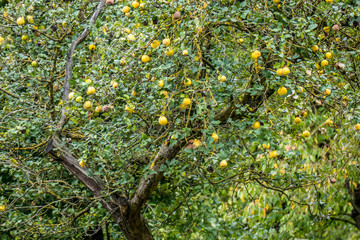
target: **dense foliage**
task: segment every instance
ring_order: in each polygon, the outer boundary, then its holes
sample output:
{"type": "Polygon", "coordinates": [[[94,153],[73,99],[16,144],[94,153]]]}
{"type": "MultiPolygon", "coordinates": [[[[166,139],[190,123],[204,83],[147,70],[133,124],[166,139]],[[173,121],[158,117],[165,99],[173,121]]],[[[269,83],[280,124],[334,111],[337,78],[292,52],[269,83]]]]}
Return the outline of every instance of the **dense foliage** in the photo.
{"type": "Polygon", "coordinates": [[[302,238],[353,239],[360,237],[359,151],[360,131],[359,117],[360,2],[354,0],[244,1],[176,0],[118,1],[104,6],[105,1],[26,0],[9,2],[2,7],[0,19],[0,163],[0,238],[5,239],[79,239],[101,234],[108,239],[140,239],[137,234],[126,234],[126,223],[145,218],[154,239],[280,239],[302,238]],[[75,46],[74,53],[67,55],[71,46],[86,28],[89,34],[75,46]],[[91,188],[92,181],[99,183],[101,193],[91,188]],[[90,20],[97,8],[99,13],[93,25],[90,20]],[[125,202],[113,208],[114,198],[125,202]]]}

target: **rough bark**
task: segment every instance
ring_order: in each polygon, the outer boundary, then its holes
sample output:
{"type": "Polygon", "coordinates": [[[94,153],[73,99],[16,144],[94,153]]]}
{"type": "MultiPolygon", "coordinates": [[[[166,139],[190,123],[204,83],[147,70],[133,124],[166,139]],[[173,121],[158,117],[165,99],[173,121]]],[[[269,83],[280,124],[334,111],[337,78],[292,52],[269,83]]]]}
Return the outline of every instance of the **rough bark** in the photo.
{"type": "Polygon", "coordinates": [[[66,169],[80,180],[98,199],[106,210],[108,211],[119,226],[126,238],[130,240],[145,239],[153,239],[151,232],[149,229],[145,220],[139,211],[133,211],[126,198],[115,194],[110,194],[101,180],[88,175],[86,167],[81,167],[73,153],[64,145],[59,138],[55,137],[48,143],[47,151],[52,157],[55,160],[62,164],[66,169]]]}
{"type": "Polygon", "coordinates": [[[163,144],[154,161],[158,164],[155,164],[154,169],[158,173],[151,174],[142,178],[137,189],[130,202],[132,213],[136,215],[140,212],[142,207],[151,194],[156,188],[163,175],[164,171],[158,171],[163,163],[170,160],[174,158],[181,149],[185,146],[186,142],[183,140],[172,146],[165,144],[163,144]]]}
{"type": "MultiPolygon", "coordinates": [[[[87,28],[72,42],[67,54],[66,64],[65,69],[65,78],[64,82],[63,101],[63,106],[62,111],[61,118],[58,124],[58,132],[60,132],[62,128],[63,128],[67,121],[67,111],[66,109],[69,98],[68,96],[70,91],[70,87],[69,80],[71,79],[73,70],[73,55],[76,48],[80,43],[84,41],[89,34],[90,32],[89,28],[87,28]]],[[[98,5],[90,20],[89,25],[90,27],[95,24],[95,22],[98,17],[103,9],[105,5],[105,0],[101,0],[98,5]]]]}
{"type": "Polygon", "coordinates": [[[347,220],[342,219],[338,218],[335,220],[338,220],[350,223],[357,227],[358,230],[360,230],[360,188],[351,189],[353,188],[350,185],[349,179],[346,179],[344,186],[348,191],[348,193],[351,197],[351,203],[353,207],[351,214],[347,214],[354,220],[354,223],[347,220]]]}

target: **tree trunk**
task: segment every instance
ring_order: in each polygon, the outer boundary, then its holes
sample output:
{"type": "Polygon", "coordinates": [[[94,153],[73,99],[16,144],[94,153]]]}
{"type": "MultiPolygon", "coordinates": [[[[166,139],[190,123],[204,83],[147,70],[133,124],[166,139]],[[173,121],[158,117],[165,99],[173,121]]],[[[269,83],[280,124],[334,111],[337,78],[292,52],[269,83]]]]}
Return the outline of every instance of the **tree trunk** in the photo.
{"type": "MultiPolygon", "coordinates": [[[[150,230],[145,220],[142,215],[138,216],[129,216],[129,219],[127,219],[128,223],[127,225],[128,229],[121,229],[123,233],[128,233],[124,236],[129,240],[152,240],[154,239],[150,230]]],[[[119,223],[118,224],[120,227],[119,223]]]]}
{"type": "Polygon", "coordinates": [[[49,141],[46,152],[50,154],[52,158],[60,163],[71,173],[75,176],[96,196],[103,206],[111,215],[116,222],[123,233],[126,239],[133,240],[152,240],[153,237],[147,224],[140,211],[142,209],[135,205],[131,206],[126,198],[115,194],[109,194],[101,180],[88,175],[86,167],[81,167],[78,161],[72,153],[58,137],[55,137],[49,141]]]}

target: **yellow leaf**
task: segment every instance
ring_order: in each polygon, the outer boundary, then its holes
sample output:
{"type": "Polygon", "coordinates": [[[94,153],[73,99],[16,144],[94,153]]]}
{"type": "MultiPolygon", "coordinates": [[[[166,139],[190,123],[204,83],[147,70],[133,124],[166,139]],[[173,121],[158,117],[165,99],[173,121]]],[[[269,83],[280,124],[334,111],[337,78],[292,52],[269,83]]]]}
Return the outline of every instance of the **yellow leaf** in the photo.
{"type": "Polygon", "coordinates": [[[200,141],[196,139],[193,141],[193,145],[196,147],[200,146],[201,145],[201,141],[200,141]]]}
{"type": "Polygon", "coordinates": [[[155,164],[155,162],[152,162],[151,167],[150,165],[150,169],[152,169],[152,171],[155,164]]]}

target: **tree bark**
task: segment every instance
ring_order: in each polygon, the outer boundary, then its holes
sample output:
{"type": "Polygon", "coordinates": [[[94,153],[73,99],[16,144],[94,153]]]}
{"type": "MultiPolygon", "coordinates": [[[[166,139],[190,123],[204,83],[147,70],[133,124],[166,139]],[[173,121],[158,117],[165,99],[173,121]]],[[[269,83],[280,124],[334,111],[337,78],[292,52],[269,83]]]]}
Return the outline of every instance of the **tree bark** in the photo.
{"type": "Polygon", "coordinates": [[[106,210],[109,212],[127,239],[132,240],[145,240],[154,239],[149,228],[138,207],[132,207],[126,198],[113,193],[110,194],[100,179],[87,175],[87,167],[81,167],[78,161],[73,154],[57,136],[48,142],[47,152],[52,156],[52,158],[62,164],[66,169],[80,180],[98,199],[106,210]]]}

